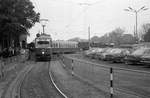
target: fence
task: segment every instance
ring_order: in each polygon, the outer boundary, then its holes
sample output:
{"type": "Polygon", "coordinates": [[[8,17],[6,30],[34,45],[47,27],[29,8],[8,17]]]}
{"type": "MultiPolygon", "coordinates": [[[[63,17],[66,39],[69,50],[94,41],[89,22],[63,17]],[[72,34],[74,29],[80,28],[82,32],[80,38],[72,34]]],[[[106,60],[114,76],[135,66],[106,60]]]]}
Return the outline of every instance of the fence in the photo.
{"type": "Polygon", "coordinates": [[[81,79],[94,87],[99,90],[101,94],[102,94],[107,98],[150,98],[150,72],[140,71],[128,69],[113,67],[109,67],[104,65],[92,63],[90,62],[77,59],[65,56],[62,57],[62,62],[64,63],[64,67],[69,71],[75,76],[81,79]]]}
{"type": "Polygon", "coordinates": [[[26,59],[27,61],[27,59],[29,55],[27,51],[25,54],[14,56],[6,58],[2,58],[1,56],[0,61],[0,78],[3,78],[6,72],[11,70],[12,69],[16,68],[16,64],[13,63],[24,62],[26,59]]]}

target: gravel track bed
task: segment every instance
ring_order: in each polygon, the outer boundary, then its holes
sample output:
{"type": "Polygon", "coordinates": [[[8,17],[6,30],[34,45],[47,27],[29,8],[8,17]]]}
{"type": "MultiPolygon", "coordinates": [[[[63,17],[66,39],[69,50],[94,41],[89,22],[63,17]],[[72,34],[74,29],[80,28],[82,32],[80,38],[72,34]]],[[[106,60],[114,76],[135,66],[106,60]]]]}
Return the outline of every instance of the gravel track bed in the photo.
{"type": "Polygon", "coordinates": [[[18,62],[8,63],[10,64],[6,66],[8,66],[5,72],[4,79],[3,77],[0,81],[0,86],[1,88],[0,89],[1,93],[0,94],[1,98],[4,98],[5,95],[7,90],[8,89],[10,85],[17,76],[19,72],[23,69],[24,69],[24,67],[28,65],[28,64],[32,62],[27,62],[29,61],[22,63],[23,62],[18,62]]]}
{"type": "Polygon", "coordinates": [[[36,66],[34,68],[29,74],[26,78],[22,86],[21,92],[22,94],[22,98],[62,98],[62,96],[58,92],[51,82],[49,77],[48,70],[48,64],[50,63],[46,62],[36,62],[36,66]]]}

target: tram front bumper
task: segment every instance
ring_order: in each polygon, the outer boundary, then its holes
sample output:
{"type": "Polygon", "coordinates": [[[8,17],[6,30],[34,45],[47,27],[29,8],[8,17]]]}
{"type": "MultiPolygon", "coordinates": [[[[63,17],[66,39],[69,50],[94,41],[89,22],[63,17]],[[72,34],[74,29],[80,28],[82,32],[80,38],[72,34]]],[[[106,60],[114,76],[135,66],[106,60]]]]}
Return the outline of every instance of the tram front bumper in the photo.
{"type": "Polygon", "coordinates": [[[51,58],[51,55],[50,54],[46,54],[42,53],[43,54],[36,54],[36,58],[51,58]]]}

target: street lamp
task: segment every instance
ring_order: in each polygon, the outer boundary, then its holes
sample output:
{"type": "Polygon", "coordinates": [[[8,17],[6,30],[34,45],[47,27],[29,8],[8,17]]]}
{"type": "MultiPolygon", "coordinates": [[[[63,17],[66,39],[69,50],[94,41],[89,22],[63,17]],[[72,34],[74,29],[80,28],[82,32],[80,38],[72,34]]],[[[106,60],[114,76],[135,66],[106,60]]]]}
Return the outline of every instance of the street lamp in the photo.
{"type": "Polygon", "coordinates": [[[45,30],[44,29],[48,20],[49,19],[40,19],[40,22],[42,26],[43,30],[43,35],[45,32],[45,30]]]}
{"type": "Polygon", "coordinates": [[[137,40],[138,40],[137,25],[137,16],[139,12],[144,11],[149,9],[144,6],[142,7],[141,8],[137,10],[132,8],[133,7],[128,7],[128,8],[123,10],[135,13],[135,20],[136,18],[135,23],[136,21],[135,26],[135,35],[134,35],[137,40]]]}

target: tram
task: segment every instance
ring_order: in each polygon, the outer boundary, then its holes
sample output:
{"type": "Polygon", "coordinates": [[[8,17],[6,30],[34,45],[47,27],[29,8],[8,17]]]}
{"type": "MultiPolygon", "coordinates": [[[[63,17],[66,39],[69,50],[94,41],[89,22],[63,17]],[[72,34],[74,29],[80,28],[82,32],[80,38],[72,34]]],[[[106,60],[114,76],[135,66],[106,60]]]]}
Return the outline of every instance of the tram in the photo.
{"type": "Polygon", "coordinates": [[[41,34],[39,37],[35,38],[35,56],[36,60],[42,59],[46,60],[44,59],[49,60],[51,59],[52,51],[52,39],[50,35],[45,34],[41,34]]]}
{"type": "Polygon", "coordinates": [[[74,53],[78,51],[79,51],[78,44],[78,42],[70,41],[66,41],[56,40],[58,41],[53,41],[52,46],[53,55],[54,54],[61,54],[64,53],[62,54],[74,53]]]}
{"type": "Polygon", "coordinates": [[[59,40],[55,41],[53,40],[52,42],[52,39],[50,35],[44,34],[39,35],[38,37],[36,37],[34,42],[35,46],[35,56],[36,60],[42,59],[45,60],[50,60],[53,54],[54,55],[61,54],[74,53],[79,51],[78,42],[70,41],[59,40]]]}

